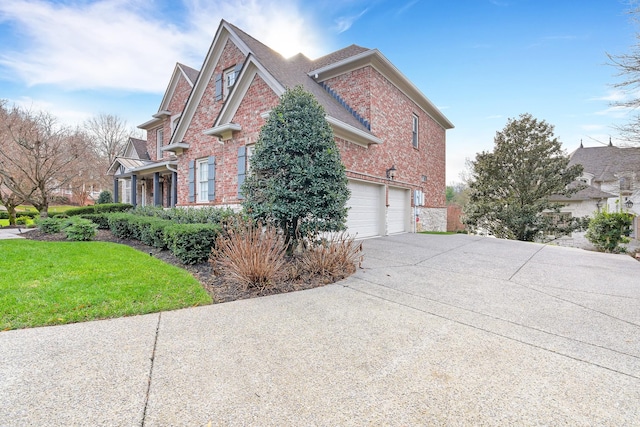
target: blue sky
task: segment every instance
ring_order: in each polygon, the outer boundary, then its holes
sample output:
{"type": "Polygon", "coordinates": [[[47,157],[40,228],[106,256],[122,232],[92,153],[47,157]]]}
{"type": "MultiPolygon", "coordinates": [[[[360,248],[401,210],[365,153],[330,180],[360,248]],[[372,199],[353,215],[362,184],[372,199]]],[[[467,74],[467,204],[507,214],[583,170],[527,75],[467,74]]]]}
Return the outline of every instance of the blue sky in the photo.
{"type": "Polygon", "coordinates": [[[185,0],[181,1],[117,0],[14,0],[0,1],[0,98],[29,108],[50,111],[66,124],[75,125],[101,112],[119,115],[133,127],[150,119],[157,110],[176,61],[199,69],[222,17],[288,57],[300,51],[312,59],[353,43],[378,49],[428,97],[457,127],[447,133],[447,182],[458,182],[466,160],[482,150],[492,150],[495,133],[503,128],[508,120],[526,112],[555,126],[555,133],[569,153],[583,140],[587,147],[618,140],[614,126],[629,119],[629,111],[609,106],[611,101],[626,97],[610,85],[619,80],[605,55],[627,53],[635,42],[636,25],[630,20],[628,0],[391,0],[318,0],[311,2],[295,0],[185,0]]]}

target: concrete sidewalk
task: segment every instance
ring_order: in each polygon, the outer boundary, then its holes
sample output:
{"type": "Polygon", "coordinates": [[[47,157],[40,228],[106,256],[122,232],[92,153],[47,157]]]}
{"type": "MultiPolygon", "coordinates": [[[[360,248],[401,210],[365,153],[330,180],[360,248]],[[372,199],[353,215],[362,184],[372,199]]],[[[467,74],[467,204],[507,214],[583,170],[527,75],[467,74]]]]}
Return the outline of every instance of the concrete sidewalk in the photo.
{"type": "Polygon", "coordinates": [[[25,233],[31,230],[33,230],[33,228],[29,229],[25,227],[26,228],[0,228],[0,240],[11,239],[16,239],[25,238],[19,234],[24,233],[25,233]]]}
{"type": "Polygon", "coordinates": [[[408,234],[364,241],[366,256],[362,271],[341,283],[301,292],[143,316],[52,327],[0,332],[0,426],[45,425],[165,426],[174,425],[485,425],[640,425],[640,263],[627,256],[599,254],[574,249],[459,235],[449,236],[408,234]]]}

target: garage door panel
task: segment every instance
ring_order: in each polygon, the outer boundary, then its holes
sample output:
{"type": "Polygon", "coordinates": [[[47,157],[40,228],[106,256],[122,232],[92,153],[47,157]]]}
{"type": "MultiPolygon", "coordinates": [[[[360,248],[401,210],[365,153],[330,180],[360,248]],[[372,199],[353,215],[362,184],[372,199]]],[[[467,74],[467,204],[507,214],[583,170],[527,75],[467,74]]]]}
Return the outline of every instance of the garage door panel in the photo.
{"type": "Polygon", "coordinates": [[[379,185],[357,181],[349,181],[348,185],[351,192],[351,196],[348,202],[349,209],[347,221],[348,232],[358,238],[373,237],[381,234],[381,225],[383,202],[382,204],[383,187],[379,185]]]}
{"type": "Polygon", "coordinates": [[[389,198],[388,196],[389,206],[387,212],[387,225],[389,234],[406,232],[408,226],[410,210],[410,191],[406,189],[389,187],[389,198]]]}

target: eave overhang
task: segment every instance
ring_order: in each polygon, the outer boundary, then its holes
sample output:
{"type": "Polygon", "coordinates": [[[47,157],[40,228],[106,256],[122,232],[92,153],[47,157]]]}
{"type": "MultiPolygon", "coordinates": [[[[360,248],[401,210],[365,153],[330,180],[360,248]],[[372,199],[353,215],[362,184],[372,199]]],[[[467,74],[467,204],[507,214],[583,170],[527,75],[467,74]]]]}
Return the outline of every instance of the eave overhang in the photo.
{"type": "Polygon", "coordinates": [[[138,128],[146,130],[151,129],[158,126],[162,124],[163,122],[162,118],[155,118],[137,126],[138,128]]]}
{"type": "Polygon", "coordinates": [[[203,134],[211,136],[215,136],[219,138],[223,141],[231,139],[233,132],[242,130],[242,126],[236,123],[229,122],[203,131],[203,134]]]}
{"type": "Polygon", "coordinates": [[[383,140],[375,136],[343,122],[331,116],[326,116],[326,120],[332,127],[334,135],[335,136],[357,144],[367,147],[373,144],[382,144],[383,140]]]}
{"type": "Polygon", "coordinates": [[[182,142],[178,142],[180,143],[175,143],[165,146],[161,148],[161,151],[166,152],[172,152],[177,155],[181,155],[182,153],[190,148],[189,144],[182,142]]]}

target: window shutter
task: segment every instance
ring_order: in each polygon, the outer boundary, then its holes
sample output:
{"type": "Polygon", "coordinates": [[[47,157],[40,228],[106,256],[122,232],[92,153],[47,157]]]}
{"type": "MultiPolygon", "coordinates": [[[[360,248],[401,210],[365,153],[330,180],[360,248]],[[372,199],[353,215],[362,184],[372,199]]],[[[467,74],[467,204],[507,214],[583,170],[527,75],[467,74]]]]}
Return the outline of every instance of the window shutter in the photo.
{"type": "Polygon", "coordinates": [[[189,163],[188,179],[189,197],[189,202],[193,203],[194,201],[195,203],[195,160],[190,160],[189,163]]]}
{"type": "Polygon", "coordinates": [[[241,191],[241,188],[244,182],[246,174],[246,146],[242,146],[238,148],[238,195],[238,199],[245,199],[241,191]]]}
{"type": "Polygon", "coordinates": [[[222,74],[216,74],[215,77],[215,100],[218,101],[222,100],[223,96],[223,86],[222,82],[223,76],[222,74]]]}
{"type": "Polygon", "coordinates": [[[208,200],[211,201],[215,200],[215,156],[209,156],[208,159],[208,200]]]}
{"type": "Polygon", "coordinates": [[[242,62],[237,64],[236,65],[234,69],[235,76],[236,80],[242,68],[243,64],[242,62]]]}

